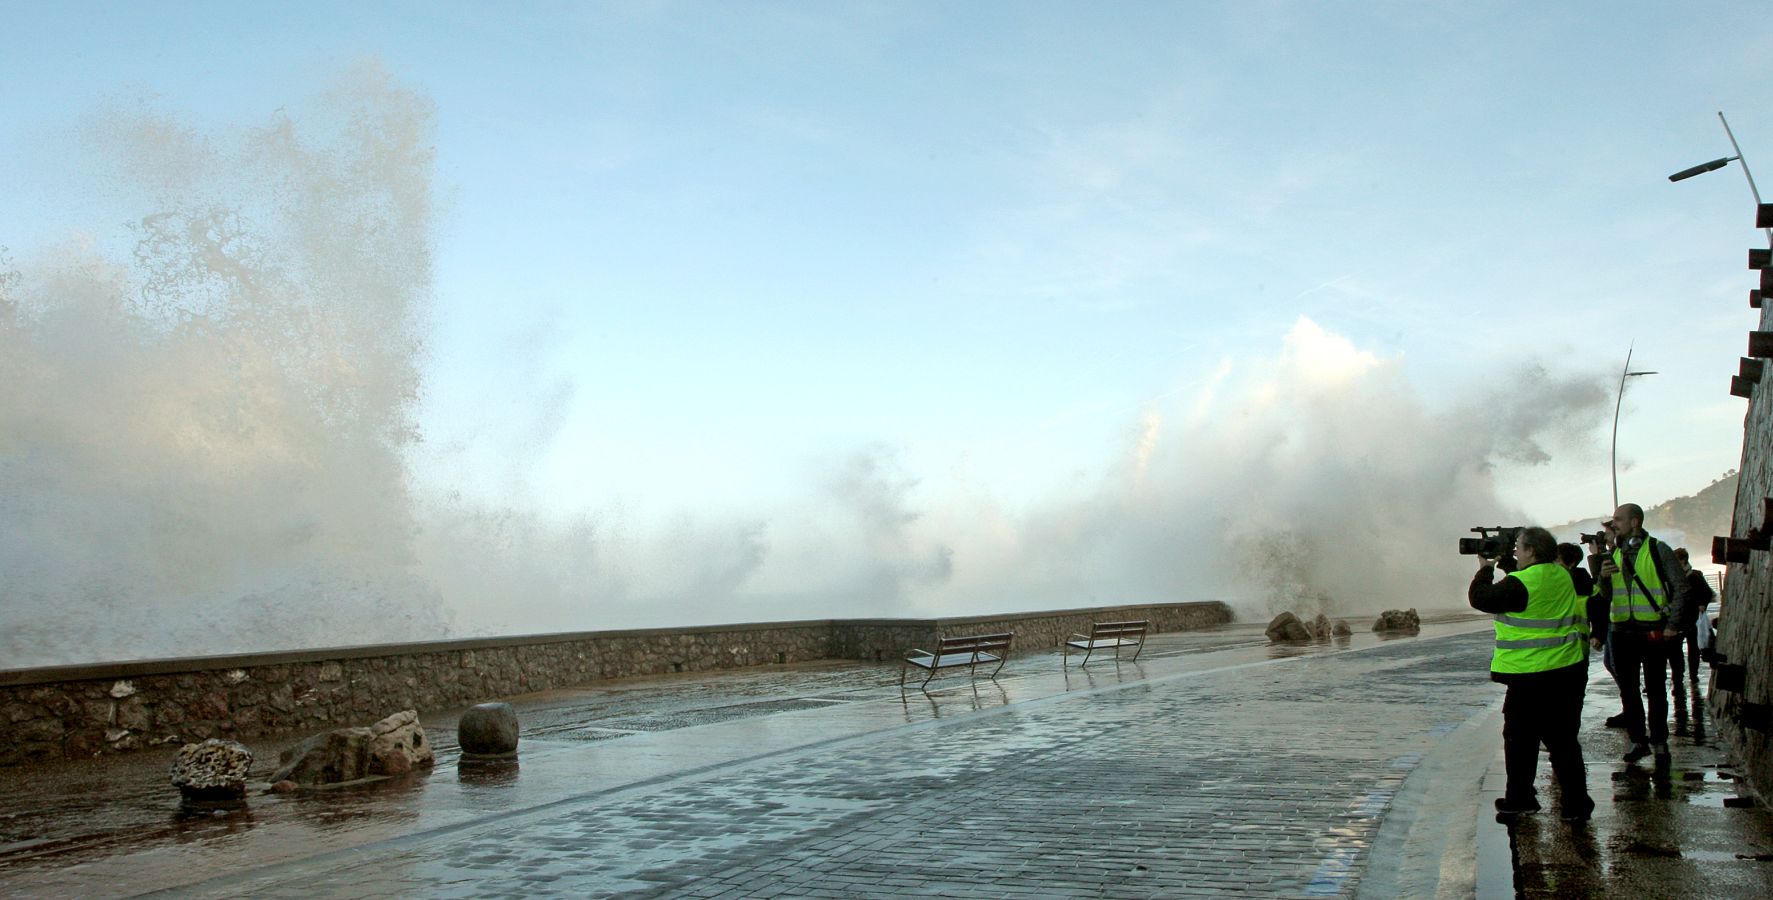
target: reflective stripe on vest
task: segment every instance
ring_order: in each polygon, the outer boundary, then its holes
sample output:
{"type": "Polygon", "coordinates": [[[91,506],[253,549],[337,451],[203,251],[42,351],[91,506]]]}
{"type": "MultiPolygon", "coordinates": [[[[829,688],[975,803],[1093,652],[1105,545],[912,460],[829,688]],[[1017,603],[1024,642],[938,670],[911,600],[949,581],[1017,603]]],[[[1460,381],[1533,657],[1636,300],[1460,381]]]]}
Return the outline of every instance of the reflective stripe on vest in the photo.
{"type": "Polygon", "coordinates": [[[1569,571],[1557,563],[1541,563],[1507,575],[1519,580],[1527,590],[1528,602],[1525,609],[1517,613],[1494,616],[1495,648],[1492,660],[1492,671],[1500,673],[1527,673],[1549,671],[1582,662],[1586,659],[1588,625],[1581,598],[1577,594],[1569,571]]]}
{"type": "Polygon", "coordinates": [[[1666,618],[1666,610],[1670,601],[1670,593],[1667,586],[1662,584],[1654,558],[1656,539],[1646,535],[1636,554],[1636,579],[1627,578],[1623,549],[1615,548],[1612,561],[1619,571],[1611,576],[1612,598],[1609,613],[1609,620],[1616,623],[1634,621],[1653,625],[1666,618]],[[1647,597],[1644,588],[1650,592],[1647,597]]]}
{"type": "Polygon", "coordinates": [[[1585,624],[1587,618],[1579,616],[1568,616],[1563,618],[1543,620],[1519,618],[1511,615],[1494,615],[1494,620],[1500,623],[1520,628],[1562,628],[1568,626],[1585,624]]]}
{"type": "Polygon", "coordinates": [[[1496,640],[1496,647],[1504,649],[1529,649],[1561,646],[1568,643],[1578,643],[1586,640],[1587,636],[1582,633],[1571,633],[1553,637],[1530,639],[1504,640],[1500,639],[1496,640]]]}

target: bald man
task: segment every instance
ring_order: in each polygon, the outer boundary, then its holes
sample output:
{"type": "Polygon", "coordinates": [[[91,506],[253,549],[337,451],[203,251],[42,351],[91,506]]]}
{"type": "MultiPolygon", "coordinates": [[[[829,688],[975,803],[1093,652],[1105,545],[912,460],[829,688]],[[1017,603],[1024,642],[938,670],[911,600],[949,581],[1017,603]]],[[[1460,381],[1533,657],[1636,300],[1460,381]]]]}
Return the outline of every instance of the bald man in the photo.
{"type": "Polygon", "coordinates": [[[1667,742],[1669,694],[1667,684],[1671,648],[1677,646],[1684,629],[1692,624],[1692,613],[1687,609],[1685,573],[1671,547],[1645,532],[1642,507],[1629,503],[1618,506],[1609,527],[1615,536],[1613,554],[1603,565],[1597,589],[1607,601],[1615,676],[1620,692],[1631,746],[1622,759],[1632,763],[1654,754],[1658,765],[1666,764],[1671,757],[1667,742]],[[1647,716],[1643,697],[1649,696],[1647,716]]]}

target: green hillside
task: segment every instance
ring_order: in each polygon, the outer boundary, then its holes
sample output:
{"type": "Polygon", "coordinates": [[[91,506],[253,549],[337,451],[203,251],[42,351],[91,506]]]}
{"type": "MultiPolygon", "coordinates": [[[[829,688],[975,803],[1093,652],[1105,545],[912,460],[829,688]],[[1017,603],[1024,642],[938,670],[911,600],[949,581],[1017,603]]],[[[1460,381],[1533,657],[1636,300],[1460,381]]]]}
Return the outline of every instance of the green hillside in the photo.
{"type": "MultiPolygon", "coordinates": [[[[1730,534],[1738,474],[1732,469],[1695,494],[1671,499],[1646,509],[1645,524],[1649,532],[1695,549],[1701,559],[1709,560],[1710,537],[1730,534]]],[[[1592,518],[1565,523],[1550,529],[1562,539],[1572,539],[1576,531],[1594,531],[1601,520],[1592,518]]]]}
{"type": "Polygon", "coordinates": [[[1731,470],[1694,495],[1674,498],[1645,511],[1647,526],[1654,532],[1683,532],[1689,546],[1699,545],[1705,548],[1701,554],[1709,558],[1709,539],[1714,536],[1730,534],[1737,479],[1736,471],[1731,470]]]}

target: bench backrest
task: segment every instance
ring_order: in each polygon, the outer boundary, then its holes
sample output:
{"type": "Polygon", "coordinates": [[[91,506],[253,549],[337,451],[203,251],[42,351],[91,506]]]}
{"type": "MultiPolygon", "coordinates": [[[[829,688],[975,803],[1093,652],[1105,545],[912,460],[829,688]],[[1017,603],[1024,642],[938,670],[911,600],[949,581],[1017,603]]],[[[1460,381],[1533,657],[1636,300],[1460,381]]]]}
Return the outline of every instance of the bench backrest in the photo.
{"type": "Polygon", "coordinates": [[[939,657],[951,654],[990,653],[1002,657],[1007,655],[1014,633],[997,634],[945,637],[940,638],[936,654],[939,657]]]}
{"type": "Polygon", "coordinates": [[[1142,637],[1146,634],[1149,624],[1149,620],[1096,623],[1092,623],[1091,636],[1092,640],[1099,639],[1142,637]]]}

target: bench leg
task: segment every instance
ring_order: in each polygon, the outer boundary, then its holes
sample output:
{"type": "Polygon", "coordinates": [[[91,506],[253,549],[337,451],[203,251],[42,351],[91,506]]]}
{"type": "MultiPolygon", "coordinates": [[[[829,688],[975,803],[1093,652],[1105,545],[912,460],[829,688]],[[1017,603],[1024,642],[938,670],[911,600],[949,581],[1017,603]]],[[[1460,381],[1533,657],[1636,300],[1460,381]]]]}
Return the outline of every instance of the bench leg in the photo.
{"type": "Polygon", "coordinates": [[[1142,635],[1139,643],[1136,646],[1135,652],[1131,658],[1132,661],[1136,661],[1143,648],[1143,643],[1144,639],[1142,635]]]}
{"type": "Polygon", "coordinates": [[[938,669],[938,666],[932,664],[928,674],[920,686],[920,690],[927,689],[927,685],[933,678],[935,673],[938,669]]]}

